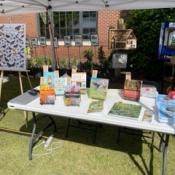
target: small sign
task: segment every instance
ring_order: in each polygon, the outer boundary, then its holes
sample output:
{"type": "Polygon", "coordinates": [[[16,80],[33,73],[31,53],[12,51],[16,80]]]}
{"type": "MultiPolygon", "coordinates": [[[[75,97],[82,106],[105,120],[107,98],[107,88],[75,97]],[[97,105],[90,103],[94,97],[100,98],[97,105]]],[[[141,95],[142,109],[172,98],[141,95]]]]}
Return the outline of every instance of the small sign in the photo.
{"type": "Polygon", "coordinates": [[[92,70],[92,76],[93,78],[97,78],[98,70],[92,70]]]}
{"type": "Polygon", "coordinates": [[[70,36],[64,36],[64,45],[66,46],[70,46],[71,44],[71,40],[70,36]]]}
{"type": "Polygon", "coordinates": [[[46,46],[46,37],[40,37],[39,40],[40,46],[46,46]]]}
{"type": "Polygon", "coordinates": [[[38,39],[36,38],[32,38],[31,41],[32,47],[37,47],[38,45],[38,39]]]}
{"type": "Polygon", "coordinates": [[[115,53],[114,55],[113,53],[112,60],[112,67],[113,69],[120,68],[126,68],[127,64],[127,54],[121,53],[115,53]]]}
{"type": "Polygon", "coordinates": [[[98,45],[98,35],[94,34],[95,35],[91,35],[91,45],[95,45],[94,46],[98,45]]]}
{"type": "Polygon", "coordinates": [[[75,35],[75,46],[81,46],[82,44],[82,35],[75,35]]]}

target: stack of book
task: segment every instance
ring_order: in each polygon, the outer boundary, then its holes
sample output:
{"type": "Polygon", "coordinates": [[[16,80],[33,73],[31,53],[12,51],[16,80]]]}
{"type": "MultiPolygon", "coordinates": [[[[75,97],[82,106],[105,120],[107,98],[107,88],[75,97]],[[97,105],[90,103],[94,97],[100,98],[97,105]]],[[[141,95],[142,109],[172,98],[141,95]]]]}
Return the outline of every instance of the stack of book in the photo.
{"type": "Polygon", "coordinates": [[[160,122],[172,124],[175,122],[175,99],[172,99],[170,98],[166,95],[158,95],[156,98],[156,103],[158,114],[158,119],[160,122]]]}

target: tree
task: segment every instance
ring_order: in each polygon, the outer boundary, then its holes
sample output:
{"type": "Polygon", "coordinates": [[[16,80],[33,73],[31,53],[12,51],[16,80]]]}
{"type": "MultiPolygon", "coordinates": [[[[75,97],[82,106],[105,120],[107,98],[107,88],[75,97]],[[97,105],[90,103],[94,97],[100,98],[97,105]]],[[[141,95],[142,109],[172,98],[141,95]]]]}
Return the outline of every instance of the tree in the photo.
{"type": "Polygon", "coordinates": [[[158,59],[158,55],[159,39],[161,23],[167,21],[174,22],[175,20],[175,10],[173,9],[151,9],[149,10],[135,10],[129,11],[127,19],[127,28],[132,28],[137,38],[137,49],[129,53],[129,59],[130,57],[129,63],[131,67],[131,64],[133,69],[139,68],[141,66],[143,70],[144,72],[148,74],[149,73],[154,74],[156,77],[156,67],[158,72],[160,69],[158,65],[157,66],[158,59]],[[136,66],[137,62],[140,66],[136,66]]]}

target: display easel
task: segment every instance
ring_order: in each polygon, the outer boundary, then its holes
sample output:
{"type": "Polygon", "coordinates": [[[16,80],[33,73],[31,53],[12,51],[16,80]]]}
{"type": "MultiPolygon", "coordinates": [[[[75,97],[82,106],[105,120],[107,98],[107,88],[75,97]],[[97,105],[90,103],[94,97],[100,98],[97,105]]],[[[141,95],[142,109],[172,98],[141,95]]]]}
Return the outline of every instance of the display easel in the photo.
{"type": "MultiPolygon", "coordinates": [[[[30,88],[32,89],[33,87],[32,86],[28,72],[30,71],[27,70],[23,70],[25,71],[18,71],[17,70],[19,79],[20,91],[22,95],[24,92],[23,88],[22,77],[21,73],[24,72],[25,72],[29,83],[30,88]]],[[[2,99],[1,100],[2,96],[2,88],[3,84],[4,72],[6,70],[0,70],[1,74],[0,79],[0,103],[2,99]]],[[[27,125],[28,120],[28,116],[27,112],[24,112],[25,121],[26,127],[27,125]]],[[[4,117],[5,112],[4,111],[0,112],[3,114],[4,117]]]]}

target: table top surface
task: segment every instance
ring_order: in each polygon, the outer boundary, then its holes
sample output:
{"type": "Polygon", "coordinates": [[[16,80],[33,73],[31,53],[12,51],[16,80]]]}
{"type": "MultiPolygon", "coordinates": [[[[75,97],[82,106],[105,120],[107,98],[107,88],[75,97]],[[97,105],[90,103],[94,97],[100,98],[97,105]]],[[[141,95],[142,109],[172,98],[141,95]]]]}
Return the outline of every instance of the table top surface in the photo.
{"type": "Polygon", "coordinates": [[[93,100],[89,98],[87,94],[81,96],[81,101],[80,106],[65,106],[64,103],[63,96],[56,96],[56,100],[54,105],[49,104],[47,105],[41,105],[39,99],[38,95],[34,96],[27,92],[13,99],[8,102],[8,106],[10,109],[14,109],[34,112],[39,113],[47,114],[51,115],[83,120],[101,123],[114,125],[136,129],[147,130],[164,133],[171,134],[175,134],[175,122],[171,125],[166,123],[161,123],[157,120],[158,116],[156,115],[155,104],[155,99],[151,98],[141,97],[139,102],[135,102],[129,101],[122,99],[121,94],[121,90],[113,89],[109,89],[107,95],[106,99],[104,102],[104,107],[101,112],[87,113],[89,105],[89,103],[93,100]],[[141,104],[142,108],[141,109],[140,115],[138,119],[134,119],[127,117],[120,116],[108,114],[114,103],[119,102],[119,101],[134,104],[141,104]],[[153,116],[152,121],[143,121],[143,114],[146,109],[154,112],[153,116]]]}

